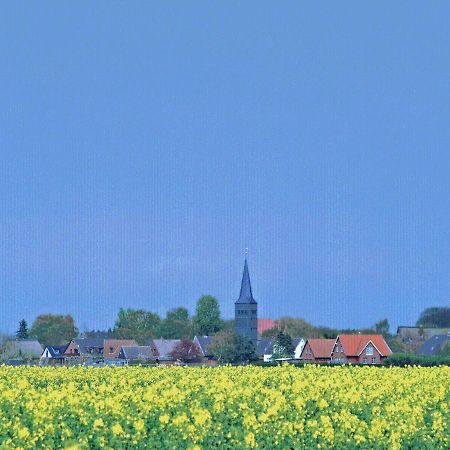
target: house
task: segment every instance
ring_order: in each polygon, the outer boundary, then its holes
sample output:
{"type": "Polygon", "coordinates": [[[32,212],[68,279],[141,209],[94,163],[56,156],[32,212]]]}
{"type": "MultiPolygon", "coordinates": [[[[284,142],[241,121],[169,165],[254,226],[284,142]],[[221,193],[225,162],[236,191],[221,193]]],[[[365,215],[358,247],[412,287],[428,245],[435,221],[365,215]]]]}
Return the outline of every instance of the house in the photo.
{"type": "Polygon", "coordinates": [[[3,351],[3,353],[6,357],[7,363],[9,360],[18,362],[26,360],[38,360],[41,356],[44,349],[42,345],[36,340],[28,339],[22,340],[10,340],[6,341],[3,351]]]}
{"type": "Polygon", "coordinates": [[[272,329],[276,327],[276,322],[273,320],[269,318],[258,318],[257,321],[257,326],[258,336],[261,336],[264,331],[272,329]]]}
{"type": "Polygon", "coordinates": [[[329,362],[331,358],[331,354],[335,344],[336,340],[334,339],[307,339],[300,354],[300,360],[307,362],[329,362]]]}
{"type": "Polygon", "coordinates": [[[103,357],[104,342],[104,338],[76,338],[71,340],[65,351],[64,356],[67,357],[103,357]]]}
{"type": "MultiPolygon", "coordinates": [[[[262,338],[257,342],[256,349],[256,355],[260,358],[262,357],[263,361],[267,362],[271,360],[273,352],[273,346],[276,338],[262,338]]],[[[292,338],[292,344],[294,351],[293,359],[299,359],[302,351],[306,341],[302,338],[292,338]]]]}
{"type": "Polygon", "coordinates": [[[432,337],[425,341],[420,350],[416,353],[420,355],[432,356],[439,355],[443,349],[446,345],[450,345],[450,333],[444,335],[437,335],[432,337]]]}
{"type": "Polygon", "coordinates": [[[182,341],[179,339],[153,339],[150,343],[152,350],[153,356],[160,360],[173,360],[174,358],[170,355],[173,350],[177,344],[182,341]]]}
{"type": "Polygon", "coordinates": [[[123,359],[128,361],[133,360],[154,360],[156,359],[153,353],[151,346],[143,346],[133,345],[131,346],[122,346],[119,352],[118,357],[119,359],[123,359]]]}
{"type": "Polygon", "coordinates": [[[342,334],[337,337],[332,349],[330,362],[335,363],[375,364],[381,364],[384,359],[392,354],[391,350],[381,334],[342,334]]]}
{"type": "Polygon", "coordinates": [[[136,341],[132,339],[105,339],[103,346],[103,355],[104,359],[113,359],[117,358],[121,350],[122,346],[136,346],[138,345],[136,341]]]}
{"type": "Polygon", "coordinates": [[[450,328],[425,327],[415,326],[399,326],[397,329],[397,336],[400,337],[403,342],[424,341],[434,336],[439,335],[445,335],[450,332],[450,328]]]}
{"type": "Polygon", "coordinates": [[[61,346],[46,346],[41,356],[41,363],[52,364],[57,363],[62,364],[65,358],[64,355],[67,345],[61,346]]]}
{"type": "Polygon", "coordinates": [[[203,357],[208,358],[212,356],[211,352],[209,351],[209,347],[211,344],[213,340],[212,336],[195,336],[193,340],[193,341],[199,348],[203,357]]]}
{"type": "Polygon", "coordinates": [[[271,358],[273,353],[273,348],[274,338],[262,338],[257,341],[257,343],[255,351],[256,355],[258,358],[262,358],[264,362],[268,362],[271,358]]]}

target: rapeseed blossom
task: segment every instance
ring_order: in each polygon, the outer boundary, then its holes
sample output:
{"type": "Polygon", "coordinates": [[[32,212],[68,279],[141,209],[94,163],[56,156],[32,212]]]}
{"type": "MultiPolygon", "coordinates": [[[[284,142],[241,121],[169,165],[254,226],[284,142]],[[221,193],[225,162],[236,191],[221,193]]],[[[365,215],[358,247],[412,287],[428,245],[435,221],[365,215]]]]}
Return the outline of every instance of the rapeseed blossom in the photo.
{"type": "Polygon", "coordinates": [[[128,449],[182,449],[237,448],[241,449],[264,448],[276,449],[297,448],[355,448],[400,449],[404,448],[449,449],[450,381],[450,367],[422,368],[330,367],[308,366],[300,369],[288,365],[273,368],[243,367],[189,368],[181,367],[70,368],[0,367],[0,449],[62,449],[81,450],[93,448],[128,449]]]}

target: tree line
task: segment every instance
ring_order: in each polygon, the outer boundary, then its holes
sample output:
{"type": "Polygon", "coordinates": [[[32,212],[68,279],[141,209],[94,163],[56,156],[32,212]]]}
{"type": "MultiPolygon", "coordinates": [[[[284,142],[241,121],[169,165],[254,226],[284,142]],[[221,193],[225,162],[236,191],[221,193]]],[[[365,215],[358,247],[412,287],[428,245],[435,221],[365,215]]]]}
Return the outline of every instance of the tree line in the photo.
{"type": "MultiPolygon", "coordinates": [[[[164,318],[153,312],[140,309],[120,308],[113,328],[106,330],[92,330],[81,333],[82,337],[114,338],[121,339],[134,339],[138,344],[143,345],[151,339],[159,338],[172,339],[191,339],[196,335],[211,335],[223,330],[232,329],[232,322],[221,319],[220,304],[214,296],[204,295],[198,299],[196,307],[195,314],[191,317],[188,310],[183,307],[178,307],[167,312],[164,318]]],[[[30,328],[24,318],[20,322],[16,335],[16,339],[36,339],[43,345],[63,345],[81,335],[71,315],[49,314],[43,314],[36,317],[30,328]]]]}

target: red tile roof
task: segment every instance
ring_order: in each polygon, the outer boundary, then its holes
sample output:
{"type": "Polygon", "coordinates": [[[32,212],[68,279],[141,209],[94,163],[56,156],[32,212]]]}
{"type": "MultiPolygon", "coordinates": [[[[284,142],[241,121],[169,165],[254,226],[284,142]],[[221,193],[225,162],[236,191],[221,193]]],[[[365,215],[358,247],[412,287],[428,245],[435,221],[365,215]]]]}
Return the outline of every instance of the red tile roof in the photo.
{"type": "Polygon", "coordinates": [[[307,343],[308,342],[315,358],[330,358],[335,343],[335,339],[308,339],[307,343]]]}
{"type": "Polygon", "coordinates": [[[260,335],[265,331],[274,328],[276,325],[275,321],[271,319],[267,318],[258,318],[257,323],[257,330],[259,335],[260,335]]]}
{"type": "Polygon", "coordinates": [[[345,334],[337,336],[342,345],[346,356],[359,356],[370,341],[383,356],[388,356],[392,354],[391,350],[384,339],[383,335],[377,334],[345,334]]]}

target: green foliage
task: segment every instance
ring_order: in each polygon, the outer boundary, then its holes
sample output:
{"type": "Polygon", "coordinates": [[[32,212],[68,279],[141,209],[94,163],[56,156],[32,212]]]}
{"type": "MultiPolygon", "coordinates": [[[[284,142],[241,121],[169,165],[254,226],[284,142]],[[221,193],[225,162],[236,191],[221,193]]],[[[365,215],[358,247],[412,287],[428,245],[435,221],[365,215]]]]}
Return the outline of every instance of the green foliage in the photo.
{"type": "Polygon", "coordinates": [[[118,339],[135,339],[141,346],[149,339],[160,337],[161,325],[161,319],[157,314],[142,310],[125,309],[120,308],[117,319],[115,323],[114,333],[118,339]]]}
{"type": "Polygon", "coordinates": [[[210,335],[223,329],[223,322],[220,316],[220,308],[217,299],[209,295],[204,295],[199,299],[197,303],[195,316],[193,317],[193,321],[195,330],[195,334],[206,335],[210,335]]]}
{"type": "Polygon", "coordinates": [[[167,312],[166,317],[163,321],[161,327],[161,336],[166,339],[188,339],[193,337],[193,329],[192,322],[189,316],[189,313],[187,309],[183,307],[179,307],[167,312]]]}
{"type": "Polygon", "coordinates": [[[283,358],[292,358],[294,354],[294,349],[292,344],[292,340],[290,335],[281,331],[279,331],[276,336],[273,348],[272,360],[283,358]]]}
{"type": "Polygon", "coordinates": [[[445,365],[448,366],[450,365],[450,356],[428,356],[424,355],[402,354],[394,354],[384,360],[384,365],[389,366],[398,366],[402,367],[415,365],[428,367],[445,365]]]}
{"type": "Polygon", "coordinates": [[[35,359],[37,355],[31,352],[25,351],[18,346],[15,341],[8,340],[4,342],[0,346],[0,361],[5,362],[9,360],[20,360],[24,363],[28,363],[35,359]]]}
{"type": "Polygon", "coordinates": [[[28,330],[28,325],[24,318],[19,323],[19,328],[16,333],[16,338],[19,339],[28,339],[29,335],[28,330]]]}
{"type": "Polygon", "coordinates": [[[74,320],[71,315],[62,315],[47,314],[43,315],[39,315],[32,324],[29,334],[30,338],[38,340],[43,346],[52,345],[62,345],[67,343],[78,335],[78,329],[76,328],[74,320]]]}
{"type": "Polygon", "coordinates": [[[253,343],[248,339],[242,336],[229,331],[221,331],[214,336],[209,350],[219,363],[223,364],[228,363],[236,363],[248,361],[253,359],[255,350],[253,343]]]}
{"type": "Polygon", "coordinates": [[[383,319],[385,320],[381,320],[374,325],[374,329],[375,333],[384,335],[385,336],[389,334],[390,325],[387,319],[383,319]]]}
{"type": "Polygon", "coordinates": [[[263,337],[275,337],[279,330],[293,337],[323,338],[337,338],[338,331],[334,329],[326,327],[317,327],[300,318],[291,317],[285,316],[276,321],[276,325],[273,329],[265,330],[262,334],[263,337]]]}
{"type": "Polygon", "coordinates": [[[450,327],[450,307],[431,307],[424,310],[421,314],[416,324],[417,326],[430,327],[438,327],[443,328],[450,327]]]}

